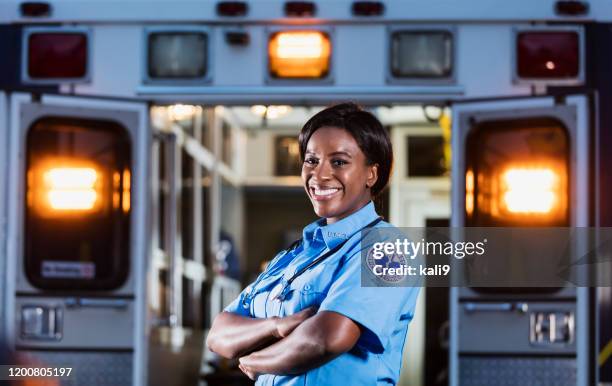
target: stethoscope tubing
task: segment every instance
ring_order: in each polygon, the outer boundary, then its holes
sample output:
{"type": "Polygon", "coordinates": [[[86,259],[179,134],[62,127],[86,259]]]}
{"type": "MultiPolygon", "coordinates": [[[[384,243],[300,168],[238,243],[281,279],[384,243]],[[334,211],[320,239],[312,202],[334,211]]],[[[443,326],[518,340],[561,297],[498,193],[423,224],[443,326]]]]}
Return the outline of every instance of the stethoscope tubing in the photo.
{"type": "MultiPolygon", "coordinates": [[[[275,300],[284,301],[287,294],[287,290],[290,286],[292,282],[304,273],[336,253],[350,240],[348,238],[330,250],[319,256],[293,274],[282,286],[282,287],[274,297],[275,300]]],[[[267,277],[267,276],[262,273],[251,287],[250,289],[243,299],[242,304],[244,308],[248,308],[254,297],[256,295],[255,290],[260,281],[267,277]]],[[[373,221],[369,223],[358,231],[359,232],[373,227],[383,220],[380,216],[373,221]]],[[[283,256],[293,250],[298,248],[301,244],[303,240],[299,239],[290,246],[290,247],[283,251],[284,252],[283,256]]],[[[272,268],[271,264],[265,270],[272,268]]]]}

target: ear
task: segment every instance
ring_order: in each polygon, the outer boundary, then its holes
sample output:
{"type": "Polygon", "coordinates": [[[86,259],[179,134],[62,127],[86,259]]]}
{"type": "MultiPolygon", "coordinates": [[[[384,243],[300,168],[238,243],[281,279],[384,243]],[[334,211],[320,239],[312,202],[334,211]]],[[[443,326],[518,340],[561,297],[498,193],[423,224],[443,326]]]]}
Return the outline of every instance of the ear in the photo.
{"type": "Polygon", "coordinates": [[[370,189],[375,184],[378,178],[378,164],[368,165],[368,174],[366,182],[366,184],[370,189]]]}

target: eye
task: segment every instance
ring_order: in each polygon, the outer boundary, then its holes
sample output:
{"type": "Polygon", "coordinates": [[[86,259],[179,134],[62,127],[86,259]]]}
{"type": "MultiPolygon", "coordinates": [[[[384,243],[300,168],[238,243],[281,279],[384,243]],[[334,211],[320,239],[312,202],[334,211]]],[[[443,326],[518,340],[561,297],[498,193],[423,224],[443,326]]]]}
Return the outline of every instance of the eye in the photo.
{"type": "Polygon", "coordinates": [[[304,164],[311,165],[315,165],[319,162],[318,161],[316,158],[312,157],[308,157],[304,160],[304,164]]]}
{"type": "Polygon", "coordinates": [[[343,166],[347,164],[348,164],[348,162],[342,159],[336,159],[331,161],[333,166],[339,166],[337,167],[343,166]]]}

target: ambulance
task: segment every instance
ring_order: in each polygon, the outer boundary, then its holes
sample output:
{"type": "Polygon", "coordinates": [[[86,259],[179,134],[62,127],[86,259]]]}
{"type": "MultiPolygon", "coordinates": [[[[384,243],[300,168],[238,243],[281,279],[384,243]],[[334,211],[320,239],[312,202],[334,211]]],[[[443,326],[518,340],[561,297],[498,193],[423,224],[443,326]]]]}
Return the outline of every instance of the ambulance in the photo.
{"type": "MultiPolygon", "coordinates": [[[[296,136],[305,120],[326,105],[351,100],[375,113],[390,132],[396,155],[390,187],[377,205],[390,222],[401,227],[451,226],[456,227],[591,227],[612,225],[612,178],[608,165],[612,163],[612,5],[609,0],[469,0],[325,0],[300,1],[264,0],[236,1],[210,0],[3,0],[0,4],[0,256],[0,340],[31,363],[75,368],[74,385],[240,385],[246,378],[203,346],[212,320],[260,270],[260,265],[297,237],[313,215],[303,194],[296,136]],[[524,202],[502,208],[491,182],[508,165],[541,163],[544,158],[560,183],[554,186],[539,185],[560,204],[553,207],[530,202],[530,216],[524,216],[524,202]]],[[[424,288],[408,336],[400,384],[419,386],[533,385],[578,386],[612,384],[612,287],[509,288],[424,288]]],[[[519,173],[515,190],[534,179],[519,173]]]]}

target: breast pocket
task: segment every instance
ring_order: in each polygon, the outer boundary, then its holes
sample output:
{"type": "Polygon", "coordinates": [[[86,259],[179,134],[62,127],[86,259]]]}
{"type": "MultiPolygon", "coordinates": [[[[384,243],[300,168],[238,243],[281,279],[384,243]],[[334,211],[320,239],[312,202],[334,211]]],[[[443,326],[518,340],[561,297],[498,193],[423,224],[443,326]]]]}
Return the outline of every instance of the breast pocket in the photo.
{"type": "Polygon", "coordinates": [[[299,296],[299,306],[300,310],[314,306],[319,307],[325,298],[332,283],[333,277],[333,266],[329,266],[328,264],[320,264],[305,273],[294,281],[296,291],[299,296]]]}

